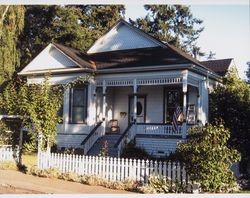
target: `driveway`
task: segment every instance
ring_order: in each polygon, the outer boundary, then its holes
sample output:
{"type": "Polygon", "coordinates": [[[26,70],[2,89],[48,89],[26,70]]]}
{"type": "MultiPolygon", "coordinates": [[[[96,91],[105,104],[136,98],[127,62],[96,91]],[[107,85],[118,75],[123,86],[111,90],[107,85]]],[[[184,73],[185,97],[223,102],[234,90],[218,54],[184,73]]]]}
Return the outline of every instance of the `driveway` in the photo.
{"type": "Polygon", "coordinates": [[[0,170],[0,194],[6,194],[13,193],[17,194],[21,193],[28,194],[32,193],[33,194],[129,194],[133,192],[118,190],[109,189],[104,187],[98,186],[91,186],[78,183],[74,182],[70,182],[62,180],[56,179],[43,178],[25,174],[17,171],[9,170],[0,170]]]}

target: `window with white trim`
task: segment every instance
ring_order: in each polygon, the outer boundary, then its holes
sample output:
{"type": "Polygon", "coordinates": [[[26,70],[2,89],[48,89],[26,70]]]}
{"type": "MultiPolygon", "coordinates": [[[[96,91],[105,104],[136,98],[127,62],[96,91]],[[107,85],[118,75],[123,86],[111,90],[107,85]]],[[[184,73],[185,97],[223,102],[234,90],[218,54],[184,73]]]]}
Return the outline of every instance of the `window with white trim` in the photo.
{"type": "Polygon", "coordinates": [[[86,123],[87,115],[87,98],[88,94],[87,93],[88,89],[86,84],[85,86],[74,88],[71,89],[70,96],[70,123],[75,124],[86,123]]]}

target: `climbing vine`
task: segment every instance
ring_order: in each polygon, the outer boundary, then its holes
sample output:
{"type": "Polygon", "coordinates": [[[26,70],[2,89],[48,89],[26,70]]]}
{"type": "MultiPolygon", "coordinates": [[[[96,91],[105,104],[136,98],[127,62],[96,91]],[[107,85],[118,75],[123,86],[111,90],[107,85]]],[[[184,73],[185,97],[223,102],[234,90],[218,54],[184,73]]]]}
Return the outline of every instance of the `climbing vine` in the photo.
{"type": "Polygon", "coordinates": [[[0,99],[0,103],[1,111],[6,114],[17,115],[21,115],[23,119],[23,125],[28,129],[31,141],[27,143],[25,143],[24,148],[29,151],[33,151],[37,149],[37,139],[38,133],[42,133],[42,147],[44,148],[47,146],[51,147],[56,141],[57,125],[62,119],[58,114],[59,110],[63,103],[64,90],[88,83],[93,76],[93,74],[89,74],[85,76],[80,76],[64,85],[52,85],[49,83],[50,79],[50,75],[46,73],[44,80],[42,84],[30,84],[20,79],[17,83],[16,81],[9,84],[1,95],[0,99]]]}

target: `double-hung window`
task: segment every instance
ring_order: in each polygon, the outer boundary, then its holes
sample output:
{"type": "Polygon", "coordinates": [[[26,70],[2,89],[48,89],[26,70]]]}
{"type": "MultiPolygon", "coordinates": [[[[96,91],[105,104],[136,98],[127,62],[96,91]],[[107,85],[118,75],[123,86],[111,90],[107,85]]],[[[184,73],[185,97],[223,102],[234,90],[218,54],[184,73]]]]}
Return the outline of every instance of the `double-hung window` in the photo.
{"type": "Polygon", "coordinates": [[[87,115],[87,91],[88,93],[87,85],[84,86],[71,89],[70,98],[70,121],[73,125],[74,124],[86,123],[87,115]]]}

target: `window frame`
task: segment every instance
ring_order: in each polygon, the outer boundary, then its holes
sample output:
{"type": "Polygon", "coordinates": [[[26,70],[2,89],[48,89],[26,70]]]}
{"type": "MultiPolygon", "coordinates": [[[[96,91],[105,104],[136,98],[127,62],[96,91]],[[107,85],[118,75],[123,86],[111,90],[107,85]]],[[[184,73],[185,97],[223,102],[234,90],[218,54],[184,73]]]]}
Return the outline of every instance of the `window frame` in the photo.
{"type": "Polygon", "coordinates": [[[77,86],[73,88],[70,88],[70,92],[69,109],[69,124],[87,124],[88,110],[88,85],[80,85],[82,86],[77,86]],[[75,106],[74,103],[74,91],[77,90],[84,90],[85,92],[84,96],[85,102],[84,100],[84,105],[80,106],[75,106]],[[76,107],[81,107],[86,109],[82,110],[84,111],[85,117],[84,115],[83,121],[77,121],[73,120],[73,116],[74,110],[72,110],[76,107]]]}
{"type": "Polygon", "coordinates": [[[182,111],[183,111],[183,94],[182,87],[174,86],[172,87],[164,87],[164,91],[163,95],[164,93],[163,102],[163,123],[166,124],[172,124],[172,120],[169,122],[167,122],[167,116],[168,108],[175,108],[173,107],[167,107],[168,103],[167,98],[168,100],[168,96],[167,94],[171,91],[178,91],[180,95],[179,102],[180,104],[179,105],[182,111]]]}

